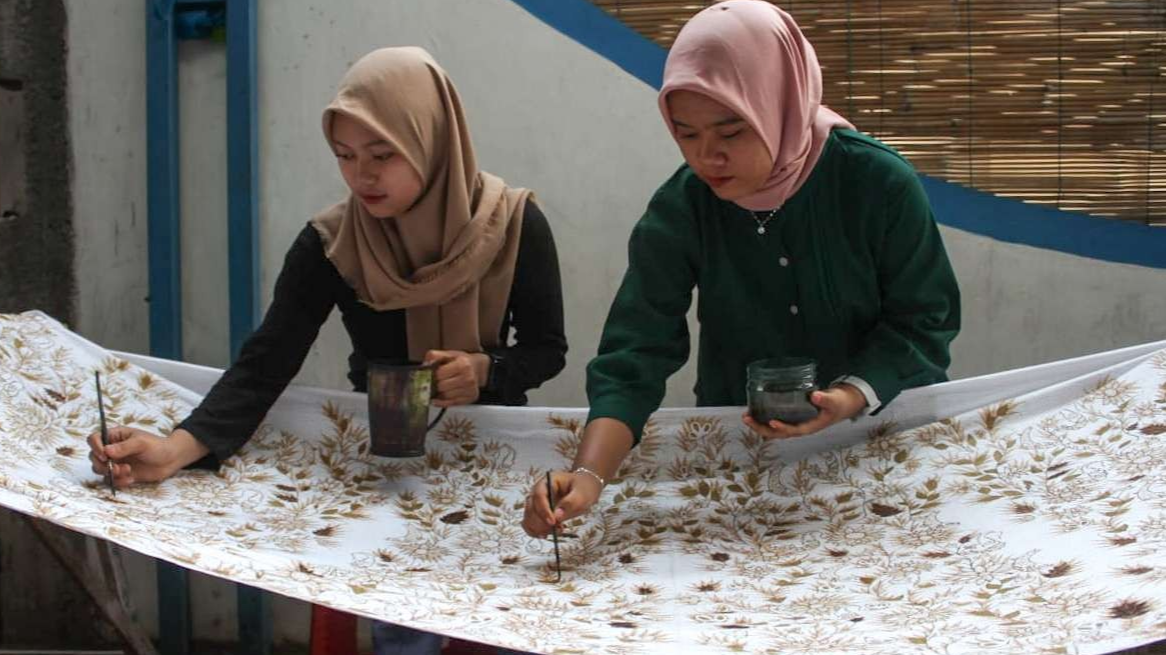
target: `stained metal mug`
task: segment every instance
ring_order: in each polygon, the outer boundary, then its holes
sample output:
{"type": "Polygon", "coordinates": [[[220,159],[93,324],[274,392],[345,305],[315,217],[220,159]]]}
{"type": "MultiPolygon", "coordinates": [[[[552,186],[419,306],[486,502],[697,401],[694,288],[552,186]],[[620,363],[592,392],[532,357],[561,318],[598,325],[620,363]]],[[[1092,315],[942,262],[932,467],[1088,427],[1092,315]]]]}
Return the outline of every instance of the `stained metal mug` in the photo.
{"type": "Polygon", "coordinates": [[[369,362],[367,373],[367,388],[371,453],[378,456],[404,458],[424,455],[426,434],[443,418],[446,408],[441,408],[433,422],[428,421],[433,394],[434,364],[382,360],[369,362]]]}

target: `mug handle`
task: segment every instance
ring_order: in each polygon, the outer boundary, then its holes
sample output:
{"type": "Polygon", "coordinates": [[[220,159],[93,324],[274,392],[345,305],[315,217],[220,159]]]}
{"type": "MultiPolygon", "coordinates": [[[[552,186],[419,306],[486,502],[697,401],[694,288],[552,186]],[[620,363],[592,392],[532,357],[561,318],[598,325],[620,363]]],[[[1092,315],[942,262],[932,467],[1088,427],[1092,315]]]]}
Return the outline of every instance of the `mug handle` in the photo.
{"type": "Polygon", "coordinates": [[[436,418],[428,424],[427,431],[431,430],[433,427],[439,423],[446,412],[447,408],[443,407],[440,410],[436,418]]]}

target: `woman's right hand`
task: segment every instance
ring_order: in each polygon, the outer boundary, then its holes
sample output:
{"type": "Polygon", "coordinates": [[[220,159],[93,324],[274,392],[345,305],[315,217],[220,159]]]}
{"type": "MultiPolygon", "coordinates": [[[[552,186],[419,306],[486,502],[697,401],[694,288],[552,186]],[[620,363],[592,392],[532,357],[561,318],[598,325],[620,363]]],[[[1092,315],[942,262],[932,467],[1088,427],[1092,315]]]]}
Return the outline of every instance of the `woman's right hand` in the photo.
{"type": "Polygon", "coordinates": [[[551,511],[547,495],[547,486],[545,478],[541,477],[535,483],[527,499],[524,512],[523,527],[526,533],[533,537],[542,538],[549,534],[553,527],[587,512],[598,500],[604,488],[595,477],[584,473],[573,473],[565,471],[555,471],[551,475],[556,502],[554,512],[551,511]]]}
{"type": "Polygon", "coordinates": [[[89,457],[93,472],[103,476],[111,475],[115,486],[121,488],[127,487],[139,482],[156,482],[166,479],[185,466],[199,459],[209,451],[188,432],[178,429],[168,438],[135,428],[116,426],[108,428],[109,446],[103,446],[100,432],[92,433],[87,440],[90,450],[89,457]]]}

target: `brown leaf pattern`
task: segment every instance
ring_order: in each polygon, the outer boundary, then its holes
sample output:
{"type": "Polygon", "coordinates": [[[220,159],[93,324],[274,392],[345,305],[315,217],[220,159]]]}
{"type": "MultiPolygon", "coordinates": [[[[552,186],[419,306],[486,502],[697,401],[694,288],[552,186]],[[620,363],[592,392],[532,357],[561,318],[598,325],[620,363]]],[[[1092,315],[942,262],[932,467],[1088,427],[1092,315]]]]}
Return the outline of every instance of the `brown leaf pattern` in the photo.
{"type": "Polygon", "coordinates": [[[1102,652],[1162,639],[1166,626],[1166,444],[1155,426],[1166,425],[1166,352],[1116,377],[1099,377],[1078,395],[1057,404],[1026,396],[907,431],[886,423],[842,447],[816,447],[813,439],[770,444],[741,426],[738,409],[668,410],[653,417],[640,448],[627,460],[593,512],[563,527],[563,581],[556,584],[550,543],[527,538],[519,526],[528,488],[546,469],[566,467],[577,449],[585,410],[455,408],[431,434],[425,458],[392,461],[368,455],[364,409],[359,396],[289,394],[246,447],[217,472],[187,471],[160,485],[135,488],[113,498],[88,470],[84,438],[96,425],[91,370],[102,370],[109,420],[165,433],[198,401],[194,394],[77,339],[49,318],[33,313],[0,317],[0,503],[192,568],[285,594],[425,629],[534,652],[640,653],[701,652],[861,653],[865,654],[1102,652]]]}

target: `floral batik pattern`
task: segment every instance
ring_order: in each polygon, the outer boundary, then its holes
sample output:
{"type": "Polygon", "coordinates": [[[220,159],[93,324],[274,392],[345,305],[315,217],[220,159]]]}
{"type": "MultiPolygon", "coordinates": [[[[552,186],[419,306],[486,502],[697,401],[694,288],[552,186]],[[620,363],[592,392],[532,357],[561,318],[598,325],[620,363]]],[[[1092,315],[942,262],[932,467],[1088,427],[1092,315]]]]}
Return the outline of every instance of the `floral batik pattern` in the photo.
{"type": "Polygon", "coordinates": [[[827,447],[813,438],[770,444],[741,425],[739,408],[660,412],[592,512],[567,524],[561,534],[562,580],[556,583],[551,543],[526,537],[520,525],[527,490],[549,468],[565,468],[578,448],[585,409],[473,408],[451,411],[430,434],[425,457],[395,460],[370,456],[364,399],[354,394],[299,391],[279,403],[246,447],[216,471],[188,470],[161,484],[140,486],[113,495],[89,469],[85,439],[98,426],[92,371],[102,371],[108,421],[166,434],[198,402],[195,394],[83,341],[40,313],[0,316],[0,504],[207,574],[391,622],[528,651],[550,653],[849,653],[863,655],[1110,652],[1166,638],[1166,351],[1147,357],[1126,371],[1029,394],[908,430],[871,418],[845,445],[827,447]]]}

